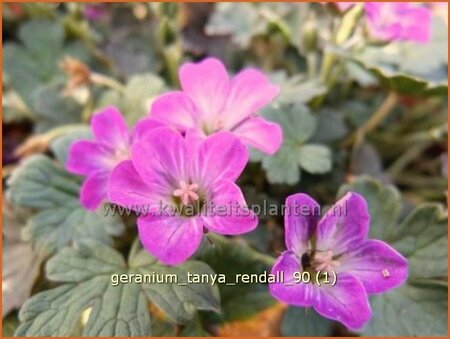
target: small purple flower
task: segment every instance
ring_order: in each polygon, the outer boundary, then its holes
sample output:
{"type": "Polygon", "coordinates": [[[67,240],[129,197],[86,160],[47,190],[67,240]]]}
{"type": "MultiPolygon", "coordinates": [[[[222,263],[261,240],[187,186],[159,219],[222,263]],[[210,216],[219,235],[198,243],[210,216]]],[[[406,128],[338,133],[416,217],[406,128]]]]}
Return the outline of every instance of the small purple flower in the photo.
{"type": "Polygon", "coordinates": [[[125,161],[113,170],[109,184],[109,197],[111,201],[127,208],[136,210],[140,215],[137,222],[139,237],[144,247],[164,264],[177,264],[186,260],[197,250],[203,237],[204,229],[227,235],[243,234],[252,230],[257,226],[257,218],[247,206],[240,189],[234,182],[242,172],[248,160],[248,150],[235,136],[228,132],[220,132],[206,138],[198,135],[197,131],[188,131],[184,137],[179,132],[167,127],[160,127],[150,131],[131,147],[131,161],[125,161]]]}
{"type": "Polygon", "coordinates": [[[431,10],[425,7],[406,2],[403,3],[399,2],[368,2],[364,4],[367,20],[370,31],[375,37],[384,40],[409,40],[421,43],[425,43],[429,41],[431,32],[431,10]]]}
{"type": "Polygon", "coordinates": [[[319,220],[319,205],[306,194],[297,194],[289,196],[286,201],[285,222],[285,241],[287,249],[277,260],[272,269],[272,274],[284,271],[284,281],[270,284],[270,293],[279,300],[293,306],[312,307],[322,316],[339,321],[351,329],[361,328],[371,317],[371,309],[368,300],[368,294],[381,293],[401,285],[406,281],[408,275],[407,260],[390,246],[381,241],[367,239],[370,218],[365,200],[358,194],[349,192],[341,199],[319,220]],[[311,280],[298,282],[298,276],[304,272],[309,272],[311,280]],[[333,286],[333,279],[335,274],[336,280],[333,286]]]}
{"type": "Polygon", "coordinates": [[[279,125],[268,121],[254,114],[268,104],[279,92],[279,88],[270,82],[264,74],[254,69],[245,69],[230,80],[224,65],[218,59],[209,58],[197,63],[186,63],[180,69],[179,73],[182,90],[170,92],[160,97],[153,102],[151,109],[150,118],[156,120],[182,131],[194,128],[198,129],[207,136],[220,131],[230,131],[244,143],[254,147],[268,154],[273,154],[281,147],[282,137],[282,131],[279,125]]]}
{"type": "Polygon", "coordinates": [[[94,114],[91,120],[91,129],[95,140],[81,140],[72,144],[69,150],[66,167],[69,172],[87,177],[81,188],[80,195],[81,204],[87,209],[91,210],[95,210],[106,197],[108,178],[113,168],[121,162],[130,158],[130,146],[133,139],[137,139],[141,135],[158,124],[147,119],[139,123],[132,135],[130,132],[125,121],[120,112],[115,107],[109,106],[94,114]]]}

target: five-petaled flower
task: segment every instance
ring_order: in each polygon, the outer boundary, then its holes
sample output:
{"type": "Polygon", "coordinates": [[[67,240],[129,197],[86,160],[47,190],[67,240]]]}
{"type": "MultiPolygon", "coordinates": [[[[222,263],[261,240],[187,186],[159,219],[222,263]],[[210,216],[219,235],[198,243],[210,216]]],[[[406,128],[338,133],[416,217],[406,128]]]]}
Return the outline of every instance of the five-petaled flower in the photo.
{"type": "Polygon", "coordinates": [[[284,272],[284,281],[270,284],[269,288],[272,295],[281,301],[291,305],[314,308],[322,316],[339,321],[351,329],[361,328],[371,317],[371,309],[368,300],[368,294],[381,293],[398,286],[406,281],[408,274],[407,260],[390,246],[380,240],[367,240],[370,219],[367,204],[361,196],[355,193],[349,192],[340,200],[319,220],[319,205],[306,194],[297,194],[289,196],[286,201],[285,226],[285,241],[287,249],[277,260],[272,269],[272,273],[284,272]],[[295,278],[298,273],[309,272],[312,279],[308,282],[300,282],[295,278]],[[335,284],[331,283],[330,276],[336,274],[335,284]]]}
{"type": "MultiPolygon", "coordinates": [[[[431,32],[431,12],[429,8],[408,2],[365,2],[364,5],[365,16],[367,20],[367,24],[371,34],[376,38],[387,41],[398,40],[404,40],[415,41],[421,43],[425,43],[429,41],[431,32]]],[[[335,4],[341,11],[345,11],[354,5],[363,3],[359,2],[336,2],[335,4]]]]}
{"type": "Polygon", "coordinates": [[[415,41],[421,43],[425,43],[429,41],[431,32],[431,10],[425,7],[406,2],[403,3],[399,2],[367,2],[364,6],[368,25],[371,32],[375,37],[384,40],[406,40],[415,41]]]}
{"type": "Polygon", "coordinates": [[[255,114],[259,110],[268,104],[279,92],[279,88],[268,80],[266,76],[256,69],[245,69],[230,80],[224,65],[218,59],[209,58],[197,63],[186,63],[180,69],[179,74],[182,91],[172,91],[154,100],[149,117],[183,132],[195,128],[208,135],[221,131],[229,131],[238,137],[243,143],[254,147],[268,154],[274,154],[282,144],[282,130],[278,124],[270,122],[255,114]]]}
{"type": "Polygon", "coordinates": [[[241,234],[253,230],[257,225],[257,218],[247,206],[240,189],[234,182],[242,172],[248,161],[248,149],[230,132],[220,132],[206,138],[193,131],[188,131],[185,136],[169,127],[158,127],[149,132],[131,147],[131,160],[123,162],[113,170],[109,184],[109,201],[131,209],[135,209],[140,214],[137,222],[139,237],[144,247],[165,264],[178,264],[186,260],[197,250],[203,237],[204,228],[220,234],[231,235],[241,234]]]}
{"type": "Polygon", "coordinates": [[[91,120],[91,129],[95,140],[79,140],[72,144],[69,150],[66,166],[67,170],[72,173],[82,175],[87,177],[81,188],[80,195],[80,201],[85,208],[91,210],[95,210],[107,196],[107,185],[110,174],[113,168],[121,162],[130,158],[130,146],[133,140],[159,124],[146,119],[140,122],[132,133],[130,133],[126,123],[119,111],[114,106],[109,106],[94,114],[91,120]]]}

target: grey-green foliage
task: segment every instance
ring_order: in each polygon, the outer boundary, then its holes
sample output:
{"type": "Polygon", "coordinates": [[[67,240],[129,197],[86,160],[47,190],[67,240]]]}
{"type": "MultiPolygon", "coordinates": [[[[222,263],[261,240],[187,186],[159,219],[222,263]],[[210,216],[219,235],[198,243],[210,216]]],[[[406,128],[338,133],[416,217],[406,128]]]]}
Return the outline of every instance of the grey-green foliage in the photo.
{"type": "Polygon", "coordinates": [[[31,105],[35,119],[35,124],[34,129],[36,133],[42,133],[59,126],[67,124],[80,123],[81,121],[82,107],[72,98],[63,96],[62,91],[64,86],[63,81],[56,80],[51,82],[39,85],[33,92],[31,96],[31,105]]]}
{"type": "Polygon", "coordinates": [[[60,72],[57,65],[61,58],[67,55],[70,55],[86,61],[87,57],[87,53],[80,43],[76,42],[65,44],[65,34],[62,22],[46,19],[35,19],[22,24],[19,30],[19,39],[22,43],[8,42],[3,47],[3,71],[8,76],[9,82],[14,89],[20,94],[27,104],[31,105],[32,101],[32,96],[39,85],[48,83],[56,77],[60,72]]]}
{"type": "MultiPolygon", "coordinates": [[[[219,275],[222,274],[226,276],[226,282],[231,284],[236,282],[236,276],[239,274],[260,274],[266,271],[270,274],[270,267],[273,263],[274,259],[268,256],[261,254],[253,249],[242,239],[228,239],[222,236],[210,234],[211,244],[205,241],[199,252],[197,253],[196,258],[205,262],[219,275]]],[[[260,311],[274,305],[275,300],[269,293],[266,284],[248,283],[243,283],[242,281],[233,285],[219,284],[223,312],[216,321],[223,322],[248,318],[260,311]]]]}
{"type": "Polygon", "coordinates": [[[253,36],[263,32],[266,24],[260,15],[257,8],[254,4],[242,2],[243,3],[225,2],[217,3],[215,9],[210,18],[205,28],[206,33],[210,35],[216,35],[231,34],[231,40],[239,46],[244,48],[248,47],[253,36]]]}
{"type": "Polygon", "coordinates": [[[127,264],[119,252],[101,243],[91,240],[85,240],[78,242],[76,248],[65,248],[48,261],[46,268],[47,277],[52,281],[62,283],[59,287],[38,293],[26,302],[19,313],[21,324],[16,332],[16,336],[65,336],[76,335],[83,313],[88,319],[81,324],[81,336],[151,336],[151,318],[148,308],[149,300],[154,303],[176,322],[183,323],[190,321],[197,310],[210,310],[218,312],[220,308],[218,288],[207,284],[194,284],[178,285],[187,282],[187,272],[203,274],[213,274],[212,270],[205,264],[197,261],[189,261],[176,267],[168,267],[160,264],[144,250],[139,250],[136,242],[132,249],[127,264]],[[169,275],[174,275],[169,283],[150,283],[132,278],[132,274],[144,277],[161,277],[165,280],[169,275]],[[127,274],[128,284],[115,279],[121,274],[127,274]]]}
{"type": "Polygon", "coordinates": [[[281,332],[283,336],[331,336],[331,329],[333,322],[321,316],[312,308],[289,307],[284,314],[281,326],[281,332]]]}
{"type": "Polygon", "coordinates": [[[164,81],[157,75],[149,73],[147,74],[135,75],[129,79],[122,93],[112,90],[106,91],[101,98],[97,105],[98,109],[108,105],[114,105],[118,107],[124,115],[128,123],[131,125],[135,123],[141,118],[145,117],[149,112],[151,102],[156,96],[160,94],[166,89],[164,81]]]}
{"type": "Polygon", "coordinates": [[[18,93],[20,100],[16,98],[14,103],[7,104],[5,108],[8,113],[8,119],[12,120],[26,117],[32,119],[35,123],[34,128],[37,133],[44,132],[53,127],[63,124],[79,122],[81,118],[81,107],[73,98],[65,97],[61,93],[65,83],[65,79],[59,69],[58,64],[65,56],[72,56],[85,62],[89,61],[89,53],[80,41],[66,42],[66,36],[63,25],[60,21],[48,19],[34,19],[20,26],[18,35],[21,43],[9,42],[3,46],[3,70],[7,83],[7,98],[15,98],[10,93],[18,93]]]}
{"type": "Polygon", "coordinates": [[[398,219],[401,207],[400,194],[393,186],[384,186],[379,182],[367,177],[361,177],[349,184],[342,186],[339,192],[340,196],[349,191],[360,193],[367,201],[371,217],[370,237],[384,240],[388,242],[408,259],[409,265],[409,278],[406,284],[396,289],[372,298],[373,317],[362,333],[366,335],[399,336],[447,335],[447,287],[446,280],[442,280],[448,273],[448,264],[447,253],[448,249],[447,232],[447,225],[448,215],[440,204],[425,204],[417,207],[400,223],[398,219]]]}
{"type": "Polygon", "coordinates": [[[277,105],[267,108],[263,114],[268,120],[273,121],[279,124],[283,131],[283,142],[281,147],[278,152],[271,156],[265,155],[258,152],[253,152],[252,160],[262,160],[262,167],[266,170],[267,179],[272,183],[296,184],[300,179],[301,169],[313,174],[322,174],[331,170],[332,162],[332,157],[331,150],[326,146],[322,144],[309,142],[317,130],[317,117],[311,113],[307,107],[301,104],[293,104],[287,105],[277,104],[277,105]]]}
{"type": "Polygon", "coordinates": [[[24,234],[36,248],[47,253],[52,253],[76,240],[84,238],[93,238],[108,244],[112,242],[111,236],[116,236],[122,234],[124,228],[121,220],[118,216],[107,215],[100,209],[94,212],[88,211],[82,207],[79,201],[80,178],[66,172],[61,164],[43,155],[33,155],[26,159],[13,174],[8,181],[7,197],[15,204],[35,209],[36,213],[29,219],[24,229],[24,234]]]}

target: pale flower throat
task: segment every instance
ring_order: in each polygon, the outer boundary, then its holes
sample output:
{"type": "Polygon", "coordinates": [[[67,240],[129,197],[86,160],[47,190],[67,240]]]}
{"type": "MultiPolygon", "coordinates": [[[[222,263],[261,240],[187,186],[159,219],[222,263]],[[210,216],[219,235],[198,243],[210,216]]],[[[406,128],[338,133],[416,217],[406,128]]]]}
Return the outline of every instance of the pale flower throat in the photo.
{"type": "Polygon", "coordinates": [[[199,198],[199,196],[197,192],[199,188],[198,184],[194,183],[193,184],[189,184],[184,181],[180,181],[179,184],[179,188],[175,190],[174,189],[173,196],[178,197],[179,197],[183,205],[187,206],[188,205],[193,202],[197,201],[199,198]]]}
{"type": "Polygon", "coordinates": [[[339,261],[335,260],[333,260],[333,252],[330,250],[322,252],[317,252],[315,253],[314,258],[312,262],[312,265],[316,271],[329,272],[333,271],[332,270],[340,265],[339,261]]]}

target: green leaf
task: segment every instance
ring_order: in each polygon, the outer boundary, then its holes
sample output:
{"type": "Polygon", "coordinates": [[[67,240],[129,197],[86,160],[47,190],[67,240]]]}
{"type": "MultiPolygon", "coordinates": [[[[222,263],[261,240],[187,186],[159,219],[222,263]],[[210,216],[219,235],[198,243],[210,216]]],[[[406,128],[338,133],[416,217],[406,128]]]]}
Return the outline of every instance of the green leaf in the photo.
{"type": "Polygon", "coordinates": [[[206,33],[209,35],[231,35],[232,41],[242,48],[247,48],[249,45],[252,37],[257,34],[262,33],[265,27],[264,23],[259,16],[258,11],[254,4],[242,2],[242,3],[225,2],[217,4],[205,28],[206,33]]]}
{"type": "Polygon", "coordinates": [[[324,108],[318,112],[317,117],[318,121],[317,125],[321,128],[317,128],[315,133],[311,140],[313,142],[324,143],[328,143],[333,142],[342,138],[348,133],[348,129],[344,121],[343,115],[335,109],[328,108],[324,108]]]}
{"type": "Polygon", "coordinates": [[[220,236],[211,234],[209,236],[213,244],[204,243],[196,257],[210,265],[217,275],[223,275],[228,285],[222,283],[219,285],[223,311],[218,321],[224,322],[229,321],[248,318],[260,311],[274,305],[275,301],[269,293],[265,284],[235,282],[237,274],[260,274],[265,272],[270,273],[270,268],[274,261],[274,259],[259,253],[250,247],[246,242],[241,239],[230,239],[220,236]]]}
{"type": "Polygon", "coordinates": [[[443,209],[441,205],[435,204],[426,204],[418,207],[405,219],[394,236],[399,241],[394,241],[394,246],[408,258],[410,276],[417,278],[423,278],[442,277],[448,275],[448,230],[447,226],[448,218],[447,214],[443,209]]]}
{"type": "Polygon", "coordinates": [[[56,66],[54,56],[58,54],[63,45],[64,35],[65,35],[63,26],[58,22],[47,20],[33,20],[25,23],[20,29],[19,34],[19,38],[27,49],[31,56],[35,59],[40,61],[40,65],[44,68],[45,71],[55,72],[56,66]]]}
{"type": "Polygon", "coordinates": [[[330,336],[333,322],[321,316],[311,308],[289,307],[283,317],[281,328],[281,334],[284,336],[295,337],[302,336],[330,336]]]}
{"type": "Polygon", "coordinates": [[[168,315],[176,319],[191,319],[196,309],[218,310],[218,298],[217,287],[205,284],[182,286],[178,283],[186,281],[186,271],[195,272],[200,266],[203,272],[213,273],[205,264],[197,262],[186,262],[188,266],[172,267],[163,266],[142,250],[133,250],[128,265],[123,259],[121,254],[101,243],[90,240],[79,241],[77,248],[65,248],[48,261],[46,268],[48,278],[53,281],[63,283],[61,286],[39,293],[26,302],[18,316],[22,323],[16,332],[16,336],[69,336],[75,333],[82,314],[87,315],[87,322],[82,324],[82,336],[149,336],[151,331],[148,299],[160,306],[162,298],[172,307],[168,315]],[[150,276],[157,274],[165,281],[166,277],[160,274],[173,274],[176,279],[174,283],[153,283],[143,280],[145,276],[136,277],[138,273],[150,276]]]}
{"type": "Polygon", "coordinates": [[[300,181],[300,170],[298,162],[292,151],[296,151],[291,147],[284,145],[275,155],[271,157],[263,157],[262,167],[265,169],[267,178],[269,182],[274,184],[279,183],[283,183],[293,185],[300,181]]]}
{"type": "Polygon", "coordinates": [[[362,176],[357,178],[349,184],[342,185],[338,193],[338,197],[341,197],[349,191],[355,192],[361,194],[367,201],[371,218],[371,223],[369,231],[369,237],[377,239],[388,240],[396,230],[398,228],[397,223],[401,208],[401,198],[397,189],[392,186],[383,186],[380,182],[369,177],[362,176]]]}
{"type": "Polygon", "coordinates": [[[131,125],[135,124],[138,120],[144,117],[148,114],[152,100],[166,89],[164,81],[158,76],[150,73],[148,74],[136,75],[130,78],[125,87],[124,93],[123,94],[113,91],[108,91],[104,93],[97,105],[98,109],[108,105],[114,105],[118,107],[124,115],[128,123],[131,125]]]}
{"type": "Polygon", "coordinates": [[[322,145],[308,144],[301,147],[300,148],[297,153],[299,165],[306,171],[313,174],[320,174],[325,173],[331,170],[332,165],[331,152],[329,148],[322,145]]]}
{"type": "Polygon", "coordinates": [[[61,92],[62,84],[55,80],[54,82],[37,86],[34,90],[31,96],[31,106],[37,118],[35,129],[37,133],[41,133],[53,128],[61,125],[81,122],[81,116],[82,108],[73,98],[67,97],[63,97],[61,92]]]}
{"type": "Polygon", "coordinates": [[[430,284],[414,285],[408,283],[401,287],[389,292],[379,295],[373,297],[371,301],[372,311],[373,317],[361,334],[367,336],[392,336],[415,337],[447,336],[448,331],[447,324],[448,309],[447,311],[448,286],[443,286],[430,284]]]}
{"type": "Polygon", "coordinates": [[[318,79],[305,80],[303,76],[295,76],[288,78],[285,72],[279,72],[272,74],[271,78],[280,88],[280,94],[276,97],[276,102],[282,105],[297,104],[306,104],[316,97],[323,95],[327,92],[326,86],[318,79]]]}
{"type": "Polygon", "coordinates": [[[283,130],[283,143],[279,151],[271,157],[257,152],[252,152],[252,160],[262,160],[262,166],[266,172],[267,178],[270,183],[288,184],[292,185],[297,183],[300,179],[300,167],[306,171],[314,174],[328,172],[331,168],[331,151],[325,146],[321,145],[307,144],[317,129],[317,117],[311,114],[306,106],[298,104],[290,105],[278,105],[278,104],[265,110],[263,114],[266,118],[279,124],[283,130]]]}
{"type": "Polygon", "coordinates": [[[78,195],[80,187],[80,179],[69,174],[57,163],[42,154],[28,157],[13,174],[8,182],[9,189],[7,193],[8,198],[15,204],[35,209],[37,213],[30,218],[24,230],[25,235],[29,238],[35,247],[48,253],[52,253],[75,240],[86,238],[92,238],[107,243],[111,243],[111,236],[116,236],[122,234],[124,228],[121,219],[115,216],[105,215],[101,209],[91,212],[84,209],[79,202],[78,195]]]}
{"type": "MultiPolygon", "coordinates": [[[[21,43],[8,43],[3,46],[3,59],[4,71],[9,80],[10,84],[20,95],[28,106],[32,106],[34,93],[38,86],[51,82],[57,76],[61,73],[57,65],[61,58],[68,55],[80,58],[84,61],[87,61],[88,55],[84,46],[78,43],[71,43],[65,46],[64,45],[65,34],[63,24],[58,21],[39,19],[28,21],[20,26],[18,35],[21,43]]],[[[62,110],[57,113],[64,116],[66,112],[62,110]]],[[[58,120],[58,114],[54,117],[58,120]]]]}

